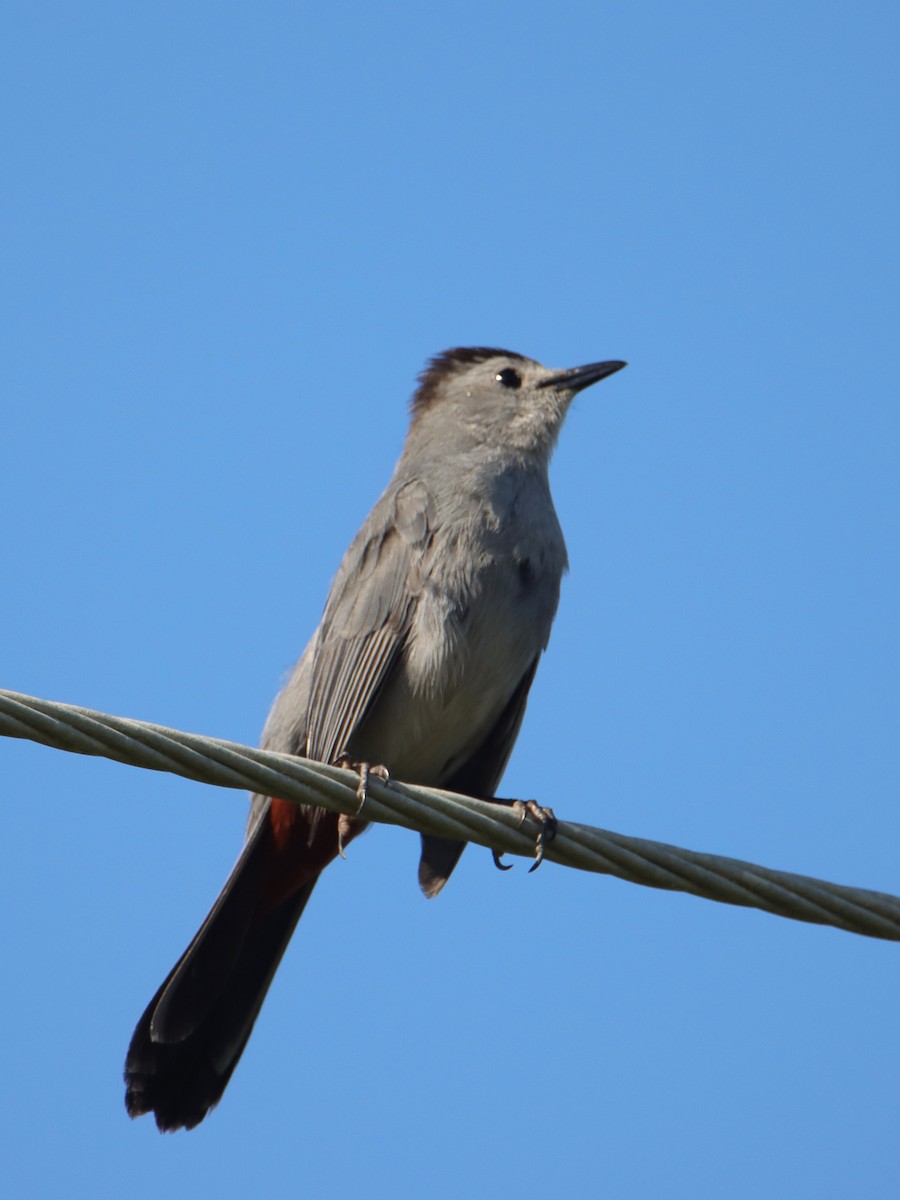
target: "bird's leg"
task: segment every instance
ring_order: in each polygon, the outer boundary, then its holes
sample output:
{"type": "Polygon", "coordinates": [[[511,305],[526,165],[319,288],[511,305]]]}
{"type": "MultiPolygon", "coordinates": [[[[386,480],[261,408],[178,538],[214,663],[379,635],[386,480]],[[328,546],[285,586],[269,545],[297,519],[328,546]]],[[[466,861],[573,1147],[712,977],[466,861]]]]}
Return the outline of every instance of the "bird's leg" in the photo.
{"type": "Polygon", "coordinates": [[[535,861],[529,869],[529,873],[535,871],[543,861],[546,848],[556,835],[557,829],[557,820],[552,809],[547,806],[541,806],[534,800],[524,802],[520,801],[514,807],[521,808],[521,817],[520,824],[524,822],[526,815],[530,814],[539,825],[538,836],[536,842],[535,861]]]}
{"type": "Polygon", "coordinates": [[[352,822],[360,816],[367,798],[368,783],[370,775],[374,775],[386,783],[390,782],[389,770],[383,765],[372,765],[367,762],[356,762],[346,750],[339,754],[335,760],[334,765],[356,772],[358,776],[357,796],[359,804],[355,814],[340,813],[338,820],[338,848],[340,856],[345,859],[344,842],[350,835],[352,822]]]}
{"type": "MultiPolygon", "coordinates": [[[[539,805],[536,801],[508,800],[494,798],[494,802],[507,805],[520,814],[520,827],[529,814],[537,822],[539,827],[535,850],[535,861],[528,873],[536,870],[543,861],[546,848],[556,835],[557,820],[551,808],[539,805]]],[[[503,852],[492,850],[494,864],[501,870],[508,870],[514,864],[503,864],[501,860],[503,852]]]]}

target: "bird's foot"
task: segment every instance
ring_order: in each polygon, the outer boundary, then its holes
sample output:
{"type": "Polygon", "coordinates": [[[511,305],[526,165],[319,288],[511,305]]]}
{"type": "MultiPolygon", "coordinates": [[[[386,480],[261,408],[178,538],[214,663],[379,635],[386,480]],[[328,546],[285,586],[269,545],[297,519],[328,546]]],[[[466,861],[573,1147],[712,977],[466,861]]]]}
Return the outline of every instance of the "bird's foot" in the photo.
{"type": "MultiPolygon", "coordinates": [[[[529,874],[536,870],[543,862],[546,848],[556,835],[557,827],[557,820],[551,808],[539,805],[536,801],[528,801],[514,800],[510,806],[520,814],[520,827],[529,814],[539,825],[535,849],[535,861],[529,870],[529,874]]],[[[501,861],[503,852],[492,850],[493,860],[499,870],[509,870],[513,864],[505,864],[501,861]]]]}
{"type": "Polygon", "coordinates": [[[344,848],[345,840],[349,840],[352,824],[361,814],[367,798],[368,784],[370,776],[375,776],[387,784],[391,781],[388,769],[383,764],[372,765],[367,762],[356,762],[348,752],[344,751],[334,760],[334,765],[353,771],[358,775],[357,797],[359,802],[358,808],[354,814],[340,814],[338,821],[338,848],[340,857],[346,859],[344,848]]]}

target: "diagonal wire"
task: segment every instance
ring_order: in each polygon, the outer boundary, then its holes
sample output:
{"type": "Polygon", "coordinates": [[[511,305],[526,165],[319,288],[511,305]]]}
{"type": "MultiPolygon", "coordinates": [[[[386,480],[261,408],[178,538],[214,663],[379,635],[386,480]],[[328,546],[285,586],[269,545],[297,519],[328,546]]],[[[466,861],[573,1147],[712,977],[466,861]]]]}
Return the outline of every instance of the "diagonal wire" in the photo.
{"type": "MultiPolygon", "coordinates": [[[[166,772],[209,784],[248,790],[350,814],[358,812],[357,774],[320,763],[7,691],[0,689],[0,733],[77,753],[100,756],[131,765],[166,772]]],[[[725,903],[757,908],[783,917],[832,926],[871,937],[900,941],[900,897],[774,870],[730,858],[696,852],[561,820],[545,857],[561,865],[609,875],[647,886],[684,892],[725,903]]],[[[534,834],[510,808],[434,789],[371,779],[365,806],[366,818],[444,837],[472,841],[495,850],[530,857],[534,854],[534,834]]]]}

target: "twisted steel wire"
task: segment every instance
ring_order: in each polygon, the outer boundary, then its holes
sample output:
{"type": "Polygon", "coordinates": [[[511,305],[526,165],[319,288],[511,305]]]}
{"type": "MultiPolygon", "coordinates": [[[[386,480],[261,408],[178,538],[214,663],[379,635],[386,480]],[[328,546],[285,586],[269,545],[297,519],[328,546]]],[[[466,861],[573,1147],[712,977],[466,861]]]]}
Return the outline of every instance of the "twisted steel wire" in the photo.
{"type": "MultiPolygon", "coordinates": [[[[58,749],[107,758],[138,767],[167,772],[209,784],[247,790],[351,814],[358,812],[357,774],[341,768],[17,693],[0,689],[0,735],[27,739],[58,749]]],[[[698,852],[559,820],[556,835],[546,849],[545,858],[564,866],[611,875],[646,886],[684,892],[716,901],[761,909],[772,914],[884,939],[900,941],[900,897],[774,870],[727,857],[698,852]]],[[[531,857],[535,848],[535,827],[509,806],[472,799],[449,792],[391,781],[388,785],[373,776],[368,784],[365,818],[445,837],[468,840],[501,852],[531,857]]]]}

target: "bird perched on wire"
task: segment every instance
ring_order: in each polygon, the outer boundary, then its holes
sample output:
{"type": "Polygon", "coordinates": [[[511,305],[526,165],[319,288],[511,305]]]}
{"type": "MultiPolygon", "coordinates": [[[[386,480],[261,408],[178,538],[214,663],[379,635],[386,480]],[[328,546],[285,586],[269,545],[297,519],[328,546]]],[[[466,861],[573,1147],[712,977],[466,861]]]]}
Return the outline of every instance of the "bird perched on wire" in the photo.
{"type": "MultiPolygon", "coordinates": [[[[379,764],[397,779],[485,798],[494,796],[523,719],[526,700],[555,615],[568,555],[549,489],[547,466],[574,394],[623,368],[620,360],[555,371],[513,352],[481,347],[449,350],[430,361],[414,394],[407,440],[390,482],[353,541],[333,583],[320,624],[273,707],[261,738],[263,747],[328,763],[379,764]]],[[[153,1111],[160,1131],[195,1127],[220,1099],[248,1039],[277,966],[322,870],[366,827],[366,821],[268,797],[253,796],[245,846],[208,916],[143,1013],[134,1033],[125,1062],[126,1108],[132,1117],[153,1111]]],[[[423,835],[418,883],[431,898],[445,885],[465,844],[423,835]]]]}

